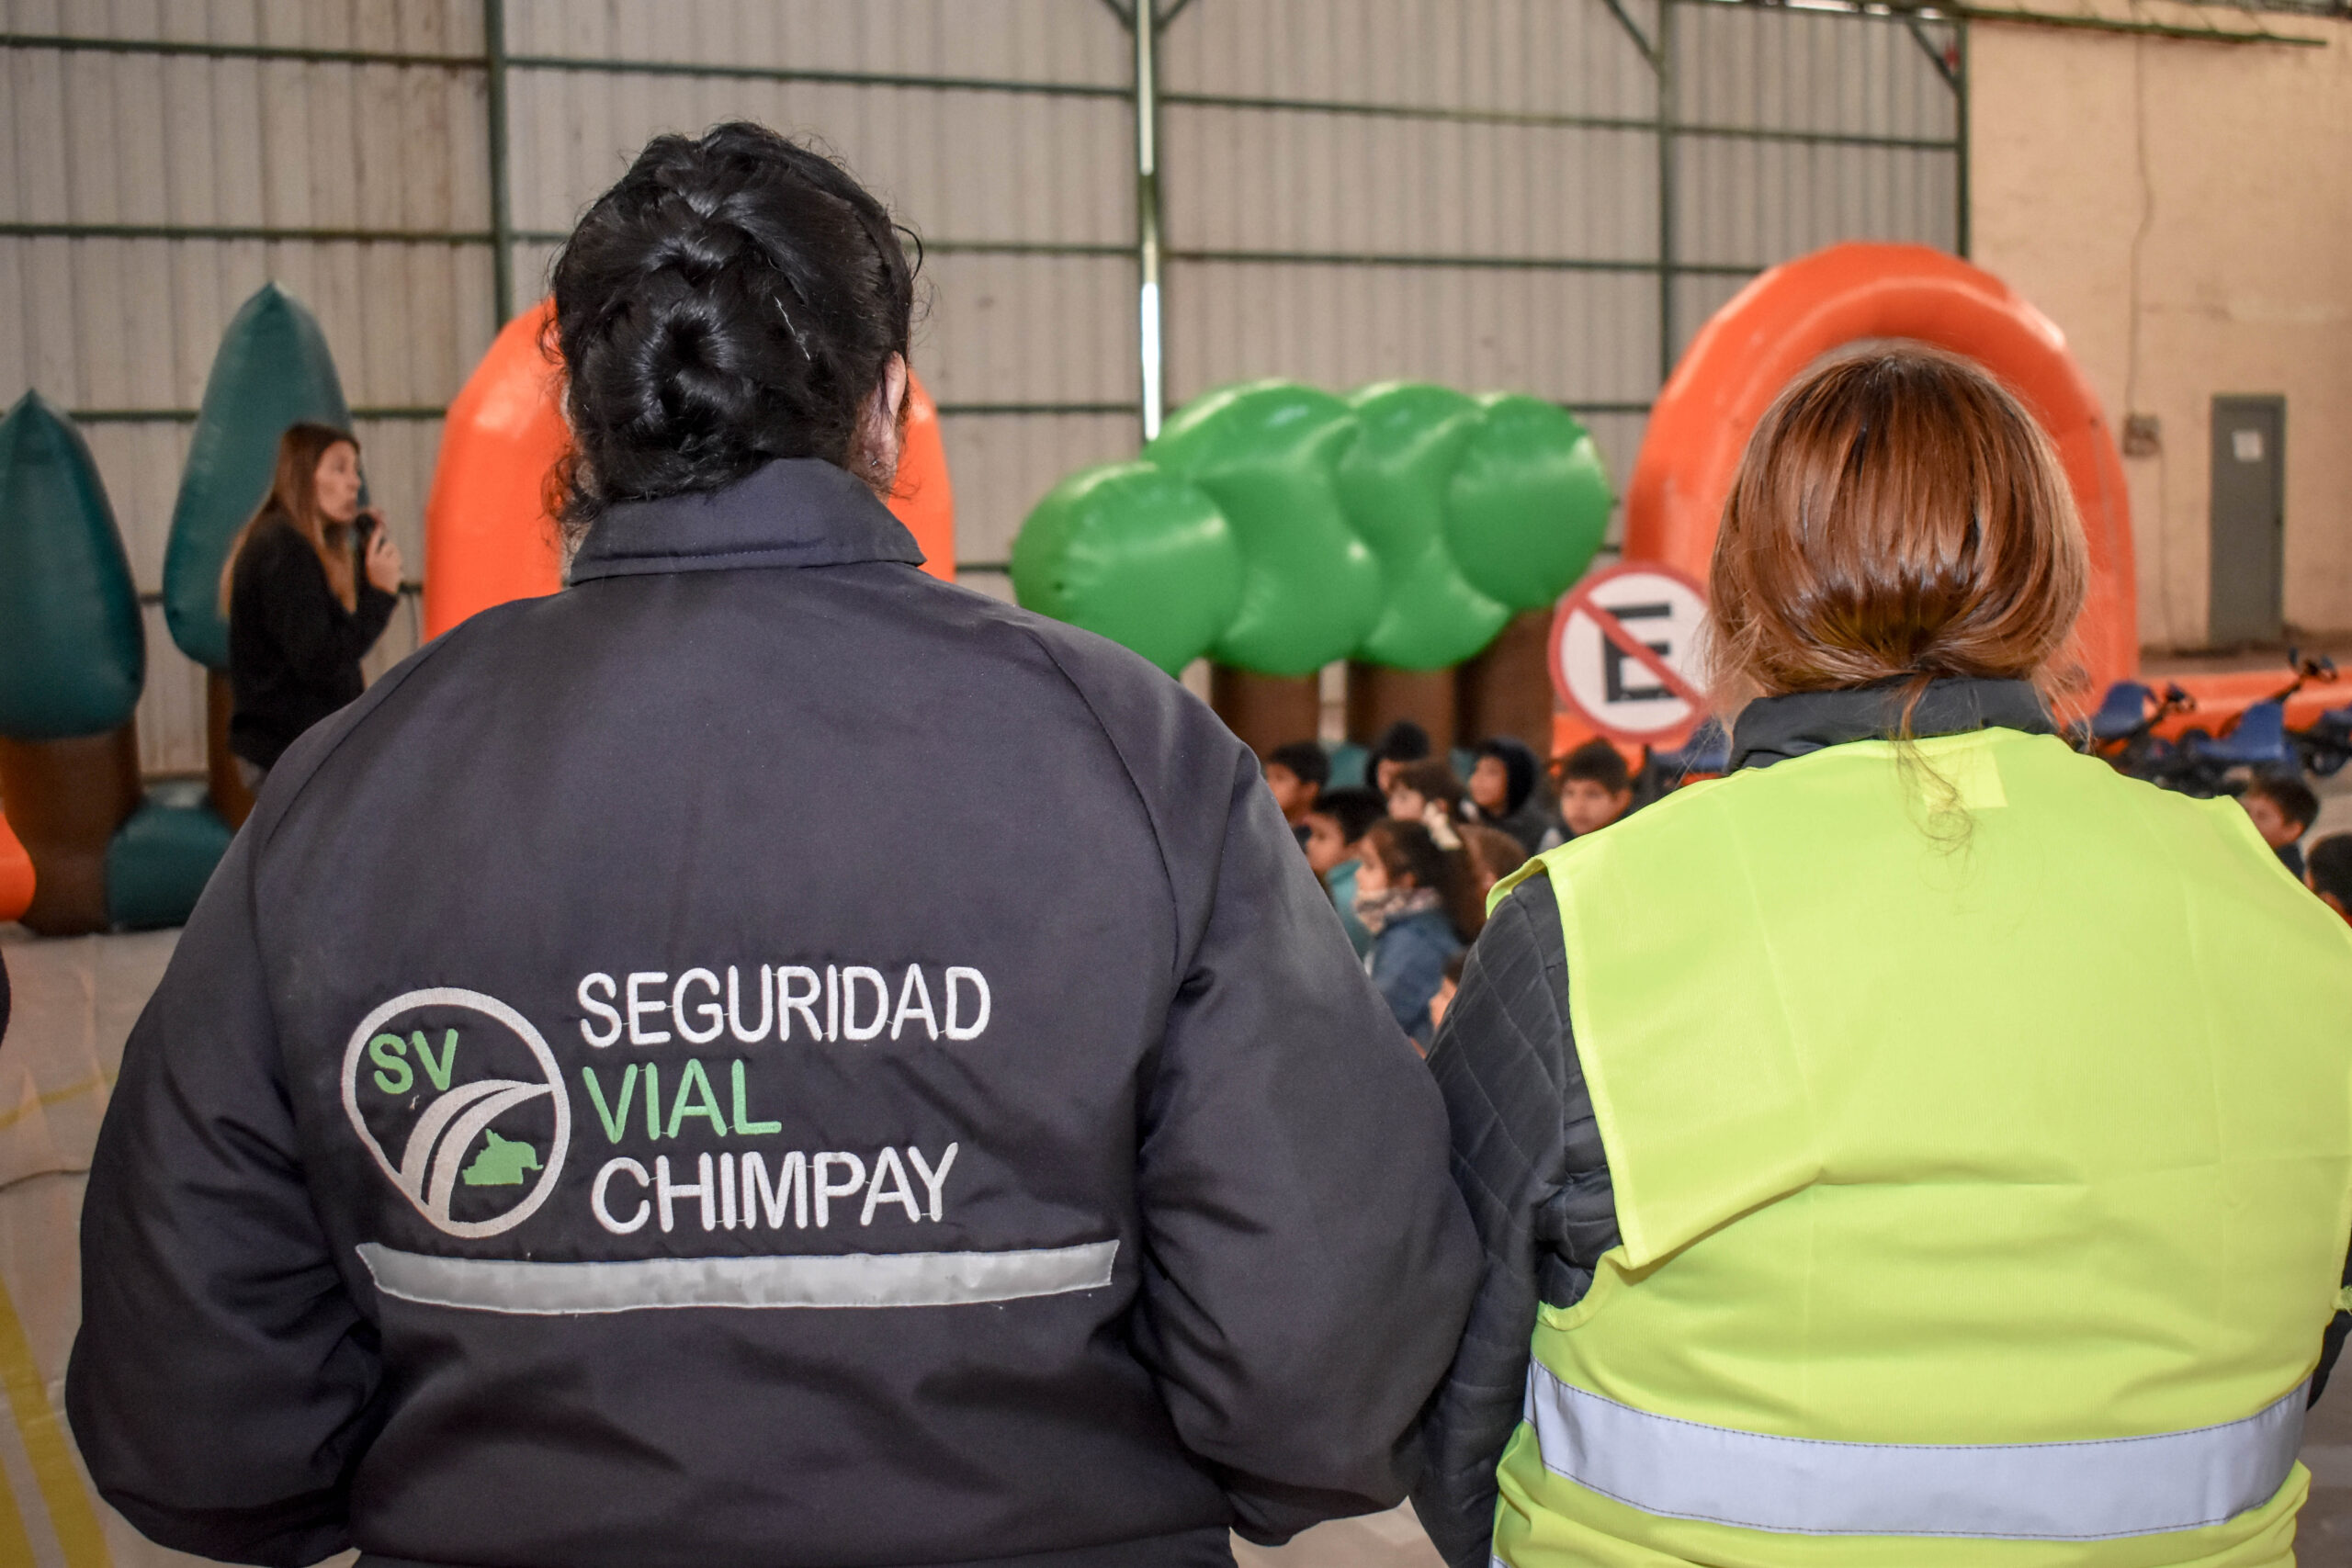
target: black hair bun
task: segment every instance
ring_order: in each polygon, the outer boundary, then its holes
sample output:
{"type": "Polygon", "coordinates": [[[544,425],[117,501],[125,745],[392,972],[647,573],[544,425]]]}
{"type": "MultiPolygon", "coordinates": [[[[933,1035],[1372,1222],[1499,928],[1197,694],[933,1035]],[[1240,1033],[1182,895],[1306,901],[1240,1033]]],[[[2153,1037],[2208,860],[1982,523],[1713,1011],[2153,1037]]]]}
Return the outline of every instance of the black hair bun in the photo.
{"type": "Polygon", "coordinates": [[[582,526],[613,503],[723,488],[775,458],[818,457],[850,467],[861,412],[892,355],[908,353],[914,277],[887,210],[835,162],[763,127],[739,121],[717,127],[697,140],[670,134],[649,142],[622,180],[591,205],[552,269],[555,318],[575,448],[565,483],[566,522],[582,526]]]}

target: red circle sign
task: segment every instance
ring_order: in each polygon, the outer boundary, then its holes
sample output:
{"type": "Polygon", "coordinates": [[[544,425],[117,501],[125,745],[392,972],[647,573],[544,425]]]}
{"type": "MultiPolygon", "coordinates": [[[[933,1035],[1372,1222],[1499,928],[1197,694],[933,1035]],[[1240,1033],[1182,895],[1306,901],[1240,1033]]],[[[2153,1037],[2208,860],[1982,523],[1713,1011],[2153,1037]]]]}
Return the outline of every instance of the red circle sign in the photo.
{"type": "Polygon", "coordinates": [[[1660,562],[1623,562],[1586,578],[1559,603],[1549,637],[1549,665],[1555,693],[1563,704],[1602,735],[1632,744],[1653,744],[1686,734],[1707,714],[1707,701],[1699,657],[1708,607],[1702,588],[1689,573],[1660,562]]]}

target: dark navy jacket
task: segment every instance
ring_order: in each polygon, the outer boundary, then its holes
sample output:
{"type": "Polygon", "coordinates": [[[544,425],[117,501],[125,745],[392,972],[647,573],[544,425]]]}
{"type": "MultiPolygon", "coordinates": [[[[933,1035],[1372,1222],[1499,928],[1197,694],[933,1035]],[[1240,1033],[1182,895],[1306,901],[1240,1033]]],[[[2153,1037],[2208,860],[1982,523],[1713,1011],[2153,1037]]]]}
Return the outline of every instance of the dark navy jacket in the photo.
{"type": "Polygon", "coordinates": [[[356,1542],[372,1565],[1227,1563],[1227,1526],[1263,1540],[1401,1497],[1417,1462],[1408,1431],[1451,1357],[1480,1267],[1475,1233],[1448,1179],[1442,1100],[1351,953],[1249,752],[1179,685],[1109,643],[922,575],[913,541],[859,483],[829,464],[786,461],[715,495],[615,508],[593,530],[562,594],[487,611],[422,650],[288,750],[201,903],[127,1050],[84,1209],[85,1319],[68,1378],[70,1418],[98,1488],[144,1532],[179,1549],[255,1562],[304,1563],[356,1542]]]}

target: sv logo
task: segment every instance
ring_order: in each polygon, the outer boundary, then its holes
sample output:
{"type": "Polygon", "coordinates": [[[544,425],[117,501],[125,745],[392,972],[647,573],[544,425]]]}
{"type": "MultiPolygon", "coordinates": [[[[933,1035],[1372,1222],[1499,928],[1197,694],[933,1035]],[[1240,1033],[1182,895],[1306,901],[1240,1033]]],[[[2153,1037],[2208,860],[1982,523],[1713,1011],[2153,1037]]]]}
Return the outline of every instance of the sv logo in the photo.
{"type": "Polygon", "coordinates": [[[568,1148],[571,1115],[559,1065],[536,1027],[508,1005],[481,992],[436,987],[405,993],[371,1010],[351,1035],[344,1061],[343,1099],[350,1122],[384,1173],[434,1226],[454,1236],[477,1237],[499,1234],[528,1219],[553,1190],[568,1148]]]}

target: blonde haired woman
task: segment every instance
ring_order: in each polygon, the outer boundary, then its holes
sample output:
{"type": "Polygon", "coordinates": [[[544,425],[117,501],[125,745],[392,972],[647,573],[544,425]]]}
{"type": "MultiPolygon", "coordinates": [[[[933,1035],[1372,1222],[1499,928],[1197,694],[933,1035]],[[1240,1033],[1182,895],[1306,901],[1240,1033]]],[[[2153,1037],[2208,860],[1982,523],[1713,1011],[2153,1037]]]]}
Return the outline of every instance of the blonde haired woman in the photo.
{"type": "Polygon", "coordinates": [[[2352,937],[2282,869],[2241,811],[2127,780],[2059,739],[2035,685],[2058,663],[2086,590],[2085,543],[2052,448],[2017,399],[1969,363],[1905,344],[1839,359],[1800,378],[1758,424],[1725,513],[1710,594],[1722,672],[1741,694],[1731,773],[1568,844],[1504,883],[1430,1057],[1454,1121],[1455,1170],[1488,1252],[1479,1303],[1429,1429],[1431,1466],[1416,1503],[1453,1567],[1718,1568],[2264,1568],[2287,1563],[2309,1478],[2295,1461],[2352,1230],[2352,937]]]}
{"type": "Polygon", "coordinates": [[[230,676],[234,699],[229,740],[249,788],[255,788],[286,749],[312,725],[357,697],[365,687],[359,660],[381,636],[396,603],[403,562],[376,511],[362,508],[358,445],[351,434],[325,424],[298,422],[283,434],[270,492],[233,544],[222,573],[223,602],[230,624],[230,676]]]}

